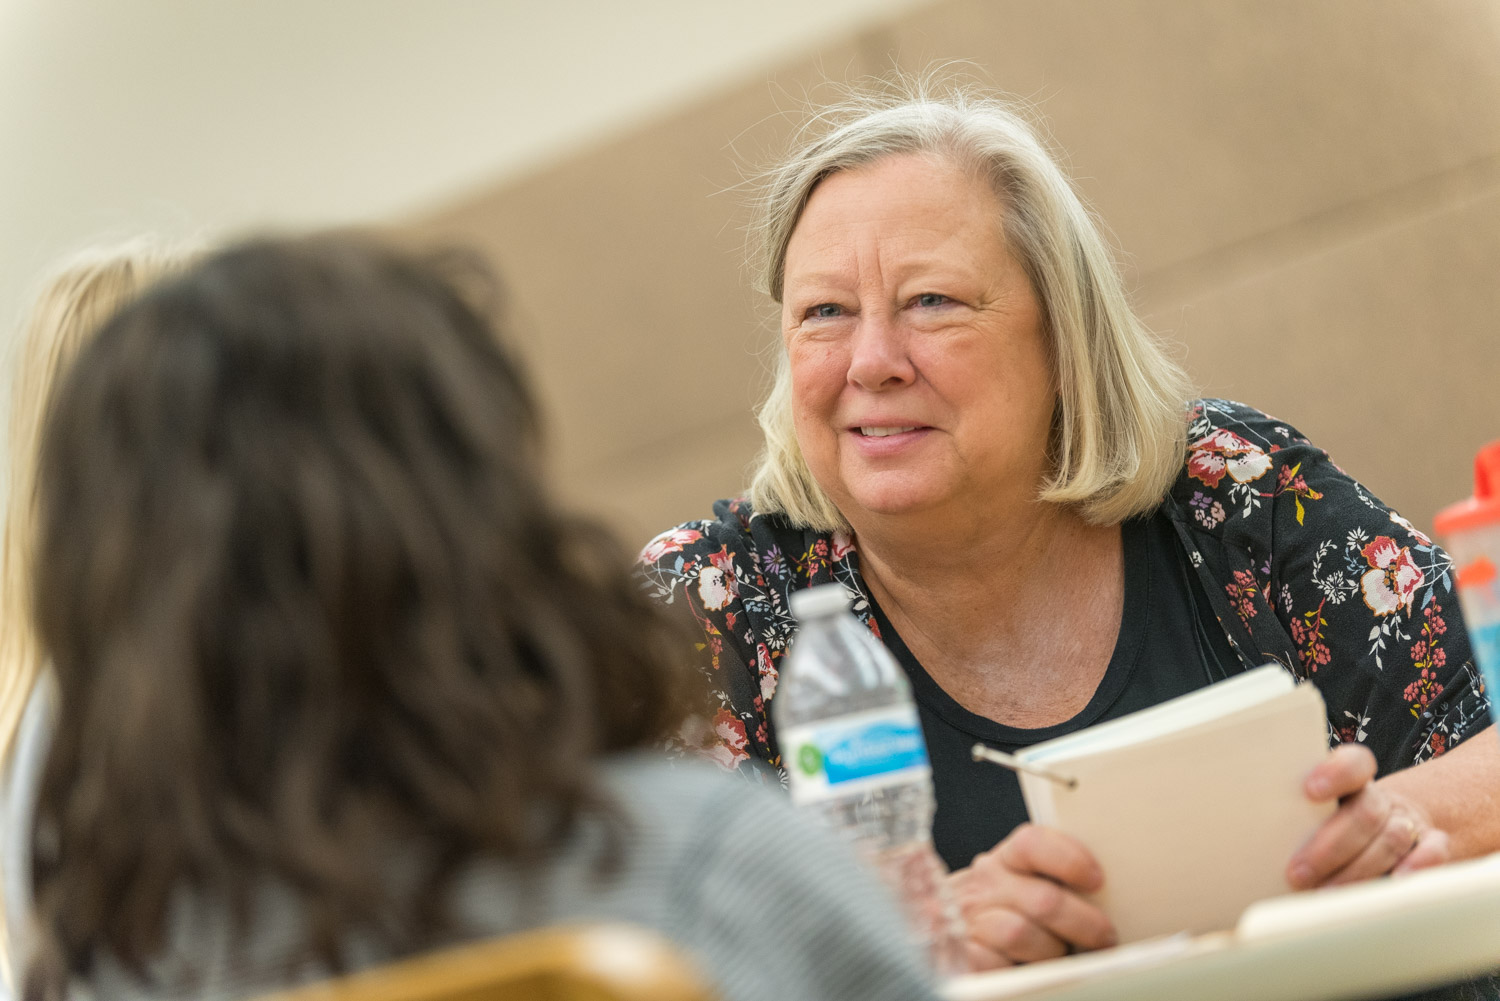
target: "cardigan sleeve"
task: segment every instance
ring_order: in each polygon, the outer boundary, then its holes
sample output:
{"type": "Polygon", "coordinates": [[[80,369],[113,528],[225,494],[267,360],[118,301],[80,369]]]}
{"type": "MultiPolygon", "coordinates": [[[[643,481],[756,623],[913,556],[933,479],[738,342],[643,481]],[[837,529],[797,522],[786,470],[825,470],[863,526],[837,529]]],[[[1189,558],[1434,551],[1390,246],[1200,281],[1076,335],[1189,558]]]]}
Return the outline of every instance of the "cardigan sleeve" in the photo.
{"type": "Polygon", "coordinates": [[[1174,496],[1200,533],[1217,537],[1219,600],[1228,605],[1230,623],[1263,659],[1275,659],[1318,686],[1328,706],[1331,740],[1365,742],[1376,754],[1382,774],[1426,760],[1487,726],[1488,696],[1474,664],[1458,607],[1449,558],[1433,541],[1373,495],[1291,426],[1243,405],[1209,399],[1200,403],[1190,434],[1186,469],[1174,496]]]}
{"type": "Polygon", "coordinates": [[[777,780],[761,763],[775,768],[780,762],[768,720],[767,702],[774,692],[776,673],[765,643],[757,640],[758,623],[765,615],[755,607],[757,555],[747,532],[741,531],[731,501],[716,504],[720,518],[686,523],[652,538],[639,555],[639,572],[648,593],[678,614],[687,623],[707,697],[705,709],[688,721],[673,750],[701,755],[758,783],[777,780]]]}
{"type": "Polygon", "coordinates": [[[784,658],[789,654],[797,625],[790,611],[791,595],[798,590],[834,582],[842,584],[850,595],[852,612],[879,636],[868,597],[862,589],[852,539],[840,532],[827,533],[791,523],[781,515],[756,513],[745,499],[717,501],[714,519],[687,523],[655,537],[642,552],[639,565],[645,588],[657,599],[677,611],[693,632],[699,664],[710,693],[708,711],[693,723],[680,743],[758,781],[785,782],[771,711],[784,658]]]}

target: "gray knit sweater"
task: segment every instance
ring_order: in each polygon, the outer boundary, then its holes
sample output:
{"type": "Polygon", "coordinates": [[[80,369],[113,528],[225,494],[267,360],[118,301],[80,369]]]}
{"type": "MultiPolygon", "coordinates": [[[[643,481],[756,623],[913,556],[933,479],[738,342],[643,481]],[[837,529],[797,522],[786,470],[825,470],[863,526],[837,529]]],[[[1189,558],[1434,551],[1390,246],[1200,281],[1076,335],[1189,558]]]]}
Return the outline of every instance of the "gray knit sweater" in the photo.
{"type": "MultiPolygon", "coordinates": [[[[602,843],[602,827],[586,821],[536,879],[524,901],[516,870],[497,864],[475,866],[461,878],[454,900],[459,926],[472,938],[500,935],[542,925],[588,921],[630,922],[656,931],[680,946],[727,1001],[867,1001],[935,999],[935,984],[918,950],[906,936],[893,899],[860,868],[843,845],[795,812],[783,796],[749,787],[706,764],[675,762],[645,753],[618,757],[600,766],[600,780],[628,817],[621,868],[602,881],[595,867],[602,843]]],[[[224,913],[200,901],[181,901],[172,919],[172,947],[152,969],[168,983],[190,965],[205,978],[189,991],[142,983],[105,959],[87,983],[74,984],[73,997],[147,1001],[188,996],[208,1001],[244,998],[326,974],[314,968],[288,975],[286,957],[301,941],[301,921],[288,901],[268,889],[237,959],[224,913]]],[[[4,838],[8,913],[24,913],[28,900],[16,898],[15,868],[30,810],[6,810],[4,838]]],[[[45,727],[31,727],[16,762],[40,760],[34,742],[45,742],[45,727]]],[[[358,942],[349,948],[357,967],[393,958],[358,942]]],[[[30,777],[14,775],[9,792],[31,787],[30,777]]]]}

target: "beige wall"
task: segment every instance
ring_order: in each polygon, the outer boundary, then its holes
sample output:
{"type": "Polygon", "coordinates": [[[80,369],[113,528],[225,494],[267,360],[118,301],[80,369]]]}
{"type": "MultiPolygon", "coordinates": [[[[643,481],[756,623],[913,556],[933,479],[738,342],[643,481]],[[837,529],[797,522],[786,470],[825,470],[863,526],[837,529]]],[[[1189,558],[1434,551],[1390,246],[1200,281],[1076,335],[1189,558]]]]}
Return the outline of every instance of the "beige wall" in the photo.
{"type": "Polygon", "coordinates": [[[421,238],[471,240],[491,255],[513,287],[524,346],[551,410],[558,478],[568,498],[604,513],[635,543],[741,489],[757,440],[749,409],[763,384],[770,335],[741,263],[744,164],[762,162],[782,143],[803,104],[842,82],[897,66],[914,72],[942,60],[965,60],[967,75],[1033,101],[1068,155],[1071,170],[1122,246],[1143,313],[1181,345],[1204,392],[1244,399],[1300,427],[1349,470],[1423,526],[1439,506],[1467,494],[1470,458],[1481,442],[1500,436],[1500,61],[1500,6],[1490,0],[1214,0],[947,0],[826,46],[821,53],[697,102],[692,108],[410,223],[421,238]]]}
{"type": "Polygon", "coordinates": [[[594,145],[603,136],[628,135],[669,112],[829,38],[922,4],[923,0],[761,0],[751,6],[690,0],[312,0],[201,3],[178,0],[0,0],[0,330],[10,325],[56,259],[91,244],[148,232],[219,237],[268,226],[295,228],[381,221],[452,201],[456,192],[490,188],[594,145]]]}

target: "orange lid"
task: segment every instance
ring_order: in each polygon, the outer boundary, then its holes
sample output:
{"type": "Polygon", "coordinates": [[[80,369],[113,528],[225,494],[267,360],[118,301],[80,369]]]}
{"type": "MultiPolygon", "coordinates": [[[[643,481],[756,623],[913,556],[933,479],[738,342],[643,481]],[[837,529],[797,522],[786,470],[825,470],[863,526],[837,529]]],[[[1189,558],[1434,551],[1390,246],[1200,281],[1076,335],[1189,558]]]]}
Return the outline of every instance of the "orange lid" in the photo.
{"type": "Polygon", "coordinates": [[[1457,573],[1457,582],[1460,589],[1483,587],[1492,583],[1497,575],[1495,566],[1486,557],[1482,556],[1460,568],[1457,573]]]}
{"type": "Polygon", "coordinates": [[[1483,447],[1475,458],[1475,496],[1443,509],[1434,518],[1434,527],[1437,533],[1444,536],[1470,529],[1500,524],[1500,439],[1483,447]]]}

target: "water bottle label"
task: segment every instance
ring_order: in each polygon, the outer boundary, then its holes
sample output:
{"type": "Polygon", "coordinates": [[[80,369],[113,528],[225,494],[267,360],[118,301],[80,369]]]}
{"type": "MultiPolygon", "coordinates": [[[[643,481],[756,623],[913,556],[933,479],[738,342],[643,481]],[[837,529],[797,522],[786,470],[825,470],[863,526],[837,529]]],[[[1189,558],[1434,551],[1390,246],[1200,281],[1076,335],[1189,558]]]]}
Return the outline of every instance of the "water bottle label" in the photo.
{"type": "Polygon", "coordinates": [[[779,737],[793,801],[800,804],[842,796],[869,788],[916,778],[930,773],[925,742],[915,706],[892,706],[783,729],[779,737]]]}

